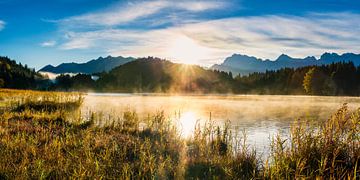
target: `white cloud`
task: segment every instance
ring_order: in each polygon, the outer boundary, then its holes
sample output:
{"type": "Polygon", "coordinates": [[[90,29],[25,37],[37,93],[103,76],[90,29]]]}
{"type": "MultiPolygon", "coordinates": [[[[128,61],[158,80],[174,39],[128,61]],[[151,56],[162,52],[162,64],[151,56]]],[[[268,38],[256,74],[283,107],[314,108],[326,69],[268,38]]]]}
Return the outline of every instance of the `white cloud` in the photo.
{"type": "MultiPolygon", "coordinates": [[[[222,8],[226,5],[225,4],[224,2],[215,1],[211,2],[207,1],[197,1],[193,2],[187,1],[182,1],[184,2],[179,1],[179,2],[173,4],[175,8],[183,9],[189,11],[198,12],[213,9],[217,9],[222,8]]],[[[170,7],[170,3],[169,1],[169,5],[170,7]]]]}
{"type": "Polygon", "coordinates": [[[167,0],[156,0],[154,1],[140,1],[134,3],[130,3],[126,4],[122,3],[115,5],[111,8],[106,9],[98,12],[85,14],[71,17],[57,21],[63,26],[75,27],[84,26],[112,26],[124,24],[136,20],[143,18],[159,13],[164,10],[176,10],[189,11],[194,13],[214,9],[218,9],[224,7],[226,3],[222,2],[214,1],[198,1],[194,2],[190,1],[179,1],[179,2],[167,0]]]}
{"type": "Polygon", "coordinates": [[[302,57],[310,55],[319,55],[326,51],[339,53],[350,52],[360,53],[358,47],[360,47],[360,14],[343,13],[339,14],[310,14],[304,17],[294,16],[261,16],[229,18],[195,23],[183,24],[178,26],[155,30],[133,30],[107,29],[84,32],[69,32],[65,43],[60,46],[64,49],[100,49],[105,52],[115,55],[136,56],[157,56],[172,59],[191,56],[199,58],[193,62],[204,65],[209,65],[220,62],[226,57],[234,53],[240,53],[257,56],[263,58],[275,58],[280,54],[285,53],[297,57],[302,57]],[[184,54],[192,54],[189,56],[177,56],[171,53],[175,42],[179,42],[184,43],[184,48],[188,45],[195,48],[200,51],[180,48],[179,53],[184,54]]]}
{"type": "Polygon", "coordinates": [[[150,2],[145,2],[133,4],[128,5],[125,9],[118,6],[114,8],[103,11],[104,12],[91,13],[83,15],[71,17],[67,19],[60,21],[65,24],[69,24],[82,25],[86,24],[89,25],[103,25],[108,26],[120,24],[128,22],[137,19],[137,18],[147,16],[157,12],[161,9],[165,7],[165,4],[161,1],[154,1],[150,2]]]}
{"type": "Polygon", "coordinates": [[[4,29],[5,28],[5,24],[6,24],[4,21],[0,20],[0,31],[4,29]]]}
{"type": "Polygon", "coordinates": [[[46,41],[41,43],[40,45],[43,47],[52,47],[56,45],[58,43],[56,41],[52,40],[48,41],[46,41]]]}
{"type": "Polygon", "coordinates": [[[326,51],[342,53],[347,52],[356,52],[360,53],[358,48],[360,45],[360,14],[341,13],[343,14],[332,14],[317,16],[313,14],[304,17],[292,16],[263,16],[251,17],[233,18],[217,20],[187,25],[182,27],[183,33],[199,42],[201,45],[230,52],[247,54],[265,58],[276,58],[279,54],[284,53],[299,57],[310,55],[319,55],[326,51]]]}

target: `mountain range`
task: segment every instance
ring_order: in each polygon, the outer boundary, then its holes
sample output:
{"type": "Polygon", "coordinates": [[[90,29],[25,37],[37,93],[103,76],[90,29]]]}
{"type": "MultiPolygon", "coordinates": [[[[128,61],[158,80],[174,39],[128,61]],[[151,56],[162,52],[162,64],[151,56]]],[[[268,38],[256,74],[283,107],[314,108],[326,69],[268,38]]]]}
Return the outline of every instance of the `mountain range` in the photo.
{"type": "MultiPolygon", "coordinates": [[[[255,72],[264,72],[267,70],[277,70],[283,68],[296,68],[315,65],[324,65],[339,62],[346,61],[344,62],[352,61],[356,67],[360,65],[360,54],[348,53],[342,54],[340,55],[336,53],[323,53],[318,60],[315,56],[310,56],[303,58],[294,58],[284,54],[280,55],[276,60],[262,59],[251,56],[239,54],[233,54],[232,56],[228,57],[220,64],[216,64],[210,67],[210,69],[223,71],[227,72],[231,72],[236,75],[240,73],[242,75],[246,75],[255,72]]],[[[100,57],[97,59],[91,60],[85,63],[63,63],[55,67],[51,65],[47,65],[38,71],[45,72],[49,72],[57,74],[66,73],[81,73],[90,74],[102,72],[108,72],[116,67],[127,63],[135,60],[135,58],[129,57],[124,57],[120,56],[116,57],[109,56],[104,58],[100,57]]]]}
{"type": "Polygon", "coordinates": [[[264,72],[267,70],[276,70],[287,67],[290,68],[295,68],[316,65],[323,65],[328,64],[345,61],[345,62],[352,61],[356,66],[360,66],[360,54],[346,53],[341,55],[334,53],[325,53],[318,59],[313,56],[309,56],[304,58],[294,58],[284,54],[280,55],[277,59],[273,60],[266,59],[265,60],[251,56],[243,55],[239,54],[235,54],[225,59],[224,63],[212,65],[210,69],[214,69],[228,72],[230,71],[235,74],[239,74],[244,75],[255,72],[264,72]]]}
{"type": "Polygon", "coordinates": [[[65,73],[81,73],[90,74],[103,72],[107,72],[114,68],[123,64],[125,64],[134,60],[136,58],[119,56],[117,57],[108,56],[104,58],[103,57],[99,57],[98,59],[91,60],[85,63],[63,63],[57,66],[48,65],[39,70],[41,72],[49,72],[58,74],[65,73]]]}

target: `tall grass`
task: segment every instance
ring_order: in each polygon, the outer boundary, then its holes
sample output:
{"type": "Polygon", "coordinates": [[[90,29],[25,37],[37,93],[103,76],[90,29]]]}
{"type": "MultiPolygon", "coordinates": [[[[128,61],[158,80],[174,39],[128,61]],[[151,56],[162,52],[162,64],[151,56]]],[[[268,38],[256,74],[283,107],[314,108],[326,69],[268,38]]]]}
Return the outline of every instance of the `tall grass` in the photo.
{"type": "Polygon", "coordinates": [[[140,119],[136,112],[128,111],[124,113],[122,117],[110,116],[106,118],[98,113],[91,112],[87,118],[83,118],[79,109],[83,99],[81,94],[73,93],[61,93],[25,91],[0,90],[0,179],[40,179],[51,178],[58,179],[62,178],[151,179],[293,179],[297,178],[344,179],[359,179],[360,135],[360,110],[351,113],[345,105],[329,119],[323,122],[315,122],[297,121],[291,126],[290,138],[284,139],[279,136],[274,137],[271,144],[271,153],[267,160],[263,161],[253,148],[246,145],[246,133],[236,135],[227,124],[223,126],[216,126],[210,121],[202,125],[198,124],[195,128],[193,136],[188,139],[182,138],[174,123],[161,112],[151,115],[144,119],[140,119]]]}
{"type": "Polygon", "coordinates": [[[274,162],[266,166],[265,171],[266,177],[278,179],[279,178],[304,178],[347,179],[354,179],[359,178],[360,152],[360,110],[350,113],[345,103],[331,118],[324,122],[317,125],[312,124],[308,122],[303,122],[297,121],[291,128],[291,139],[283,139],[278,136],[273,139],[271,148],[272,152],[270,157],[274,162]],[[289,146],[285,145],[288,140],[289,146]]]}

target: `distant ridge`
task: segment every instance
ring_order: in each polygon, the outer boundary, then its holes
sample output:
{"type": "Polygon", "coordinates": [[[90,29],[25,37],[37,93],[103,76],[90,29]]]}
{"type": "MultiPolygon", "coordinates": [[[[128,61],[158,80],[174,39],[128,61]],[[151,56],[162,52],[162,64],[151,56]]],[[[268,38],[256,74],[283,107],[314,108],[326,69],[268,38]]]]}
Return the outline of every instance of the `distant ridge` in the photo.
{"type": "MultiPolygon", "coordinates": [[[[242,75],[246,75],[255,72],[264,72],[267,70],[277,70],[283,68],[295,68],[316,65],[322,65],[334,63],[343,61],[347,62],[352,61],[356,67],[360,65],[360,54],[349,53],[345,53],[340,55],[336,53],[325,53],[318,59],[313,56],[309,56],[304,58],[294,58],[289,56],[285,54],[281,54],[279,57],[274,60],[264,59],[257,58],[257,57],[239,54],[234,54],[231,56],[226,58],[223,63],[219,64],[214,64],[210,69],[223,71],[227,72],[231,72],[236,75],[240,73],[242,75]]],[[[108,72],[116,67],[127,63],[135,60],[135,58],[118,56],[118,57],[107,56],[106,58],[100,57],[97,59],[91,60],[85,63],[63,63],[57,66],[47,65],[38,71],[45,72],[49,72],[57,74],[66,73],[81,73],[90,74],[104,72],[104,71],[108,72]]]]}
{"type": "Polygon", "coordinates": [[[290,68],[295,68],[309,66],[314,65],[318,65],[329,64],[343,61],[347,62],[352,61],[356,66],[360,66],[360,54],[347,53],[340,55],[336,53],[323,53],[319,59],[317,59],[313,56],[309,56],[304,58],[293,58],[285,54],[280,55],[277,59],[273,60],[268,59],[264,60],[256,57],[239,54],[234,54],[231,56],[226,58],[223,63],[214,65],[210,68],[213,69],[230,72],[237,74],[239,73],[243,75],[255,72],[264,72],[267,70],[276,70],[287,67],[290,68]]]}
{"type": "Polygon", "coordinates": [[[63,73],[83,73],[88,74],[97,73],[105,71],[107,72],[120,65],[133,61],[136,58],[119,56],[117,57],[108,56],[104,58],[103,57],[99,57],[98,59],[91,60],[85,63],[63,63],[57,66],[49,65],[47,65],[39,70],[39,71],[44,72],[49,72],[58,74],[63,73]]]}

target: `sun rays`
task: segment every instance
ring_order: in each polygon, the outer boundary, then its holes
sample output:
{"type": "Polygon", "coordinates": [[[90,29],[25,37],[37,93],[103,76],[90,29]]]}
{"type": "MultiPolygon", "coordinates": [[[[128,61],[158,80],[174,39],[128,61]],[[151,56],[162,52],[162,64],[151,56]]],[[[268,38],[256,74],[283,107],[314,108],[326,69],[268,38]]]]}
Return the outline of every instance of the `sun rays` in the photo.
{"type": "Polygon", "coordinates": [[[209,48],[202,46],[199,44],[194,40],[188,37],[183,35],[180,35],[174,39],[170,44],[168,48],[168,49],[165,50],[166,56],[171,58],[178,62],[186,64],[199,64],[198,60],[201,59],[207,58],[211,54],[211,50],[209,50],[209,48]]]}

